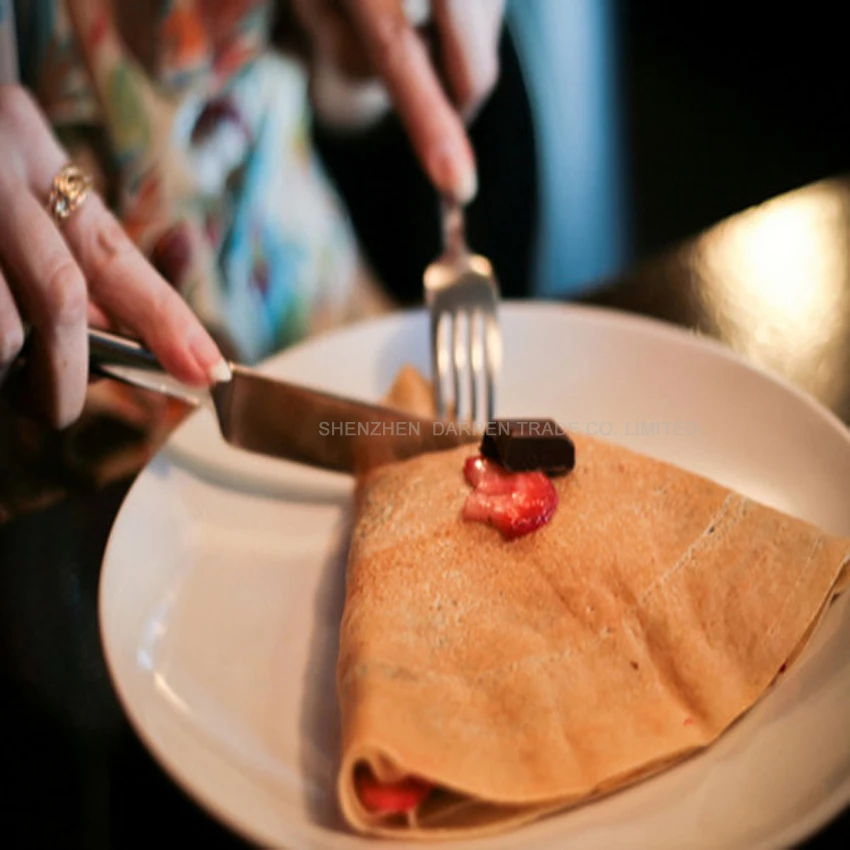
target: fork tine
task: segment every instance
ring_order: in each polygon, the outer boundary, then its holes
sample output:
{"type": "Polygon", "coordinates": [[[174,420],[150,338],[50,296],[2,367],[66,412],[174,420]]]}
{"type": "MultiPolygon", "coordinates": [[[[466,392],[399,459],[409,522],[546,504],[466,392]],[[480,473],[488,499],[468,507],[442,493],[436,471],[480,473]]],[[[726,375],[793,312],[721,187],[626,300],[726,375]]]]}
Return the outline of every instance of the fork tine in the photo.
{"type": "Polygon", "coordinates": [[[495,389],[496,375],[500,368],[501,352],[501,337],[495,309],[491,308],[484,316],[486,339],[485,348],[486,396],[487,422],[491,421],[494,417],[495,403],[495,389]]]}
{"type": "Polygon", "coordinates": [[[495,410],[495,387],[501,363],[501,341],[496,313],[499,297],[498,284],[493,274],[492,266],[487,258],[470,253],[465,240],[463,207],[445,200],[442,204],[443,253],[426,268],[423,281],[431,325],[432,367],[435,399],[440,417],[445,419],[451,414],[456,421],[478,424],[480,416],[492,421],[495,410]],[[466,328],[467,340],[462,339],[466,328]]]}
{"type": "Polygon", "coordinates": [[[465,355],[463,339],[463,315],[459,312],[452,312],[452,363],[454,394],[455,418],[458,422],[462,421],[463,410],[461,388],[461,380],[465,355]]]}
{"type": "Polygon", "coordinates": [[[437,410],[437,418],[446,419],[446,403],[444,387],[447,374],[448,359],[446,355],[446,347],[443,343],[443,339],[441,335],[442,315],[433,311],[430,318],[432,365],[432,373],[435,377],[434,385],[435,395],[435,402],[437,410]]]}
{"type": "Polygon", "coordinates": [[[474,423],[478,421],[477,417],[481,412],[479,408],[478,386],[483,383],[482,377],[483,365],[482,315],[479,310],[469,311],[468,357],[470,366],[469,371],[471,410],[470,421],[474,423]]]}

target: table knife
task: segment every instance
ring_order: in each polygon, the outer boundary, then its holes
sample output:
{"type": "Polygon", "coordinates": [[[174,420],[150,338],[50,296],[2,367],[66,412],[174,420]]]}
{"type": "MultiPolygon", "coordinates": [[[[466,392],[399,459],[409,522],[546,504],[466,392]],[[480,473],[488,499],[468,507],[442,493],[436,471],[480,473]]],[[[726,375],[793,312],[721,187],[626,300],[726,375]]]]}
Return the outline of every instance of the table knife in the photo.
{"type": "Polygon", "coordinates": [[[231,379],[215,383],[208,391],[185,386],[164,371],[154,355],[135,340],[89,328],[90,359],[92,372],[174,397],[197,407],[212,406],[223,438],[232,446],[251,452],[323,469],[350,474],[362,474],[377,466],[430,452],[448,449],[481,440],[472,427],[415,416],[387,407],[355,400],[270,377],[248,367],[230,363],[231,379]]]}

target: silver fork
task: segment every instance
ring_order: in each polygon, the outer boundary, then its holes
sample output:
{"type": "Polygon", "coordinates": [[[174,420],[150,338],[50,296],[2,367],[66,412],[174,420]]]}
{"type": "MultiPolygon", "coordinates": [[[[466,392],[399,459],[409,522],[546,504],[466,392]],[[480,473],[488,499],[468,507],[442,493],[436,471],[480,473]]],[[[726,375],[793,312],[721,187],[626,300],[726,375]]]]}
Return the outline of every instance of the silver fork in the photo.
{"type": "Polygon", "coordinates": [[[496,380],[501,364],[501,336],[498,320],[499,289],[489,260],[482,256],[471,254],[466,243],[464,214],[460,204],[444,198],[442,202],[443,254],[426,269],[424,276],[425,298],[429,313],[433,379],[438,418],[447,418],[452,407],[455,420],[463,422],[490,422],[494,417],[496,380]],[[449,400],[445,384],[450,384],[453,390],[453,399],[449,400]],[[464,382],[469,386],[468,396],[461,393],[464,382]]]}

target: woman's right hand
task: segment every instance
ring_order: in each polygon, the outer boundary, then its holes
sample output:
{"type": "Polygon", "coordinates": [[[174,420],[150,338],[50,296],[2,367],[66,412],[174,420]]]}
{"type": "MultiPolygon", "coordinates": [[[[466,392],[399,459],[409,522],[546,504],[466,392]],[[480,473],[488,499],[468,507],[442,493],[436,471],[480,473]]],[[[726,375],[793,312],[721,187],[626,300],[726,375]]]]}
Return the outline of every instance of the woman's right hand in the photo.
{"type": "Polygon", "coordinates": [[[54,177],[69,160],[33,99],[18,85],[0,85],[0,244],[0,384],[22,349],[27,324],[31,330],[32,353],[28,360],[28,389],[35,407],[58,429],[72,423],[82,412],[88,379],[87,325],[122,326],[146,344],[169,372],[185,383],[201,387],[226,376],[229,370],[215,343],[183,299],[145,259],[94,190],[59,228],[45,206],[54,177]]]}
{"type": "Polygon", "coordinates": [[[464,204],[471,202],[477,192],[476,158],[462,117],[472,115],[493,90],[499,73],[499,43],[506,0],[302,0],[293,0],[293,10],[313,43],[312,82],[314,99],[325,88],[325,110],[340,93],[340,79],[365,80],[375,77],[382,82],[403,123],[422,167],[438,190],[464,204]],[[435,65],[428,44],[414,27],[423,16],[432,20],[441,58],[435,65]]]}

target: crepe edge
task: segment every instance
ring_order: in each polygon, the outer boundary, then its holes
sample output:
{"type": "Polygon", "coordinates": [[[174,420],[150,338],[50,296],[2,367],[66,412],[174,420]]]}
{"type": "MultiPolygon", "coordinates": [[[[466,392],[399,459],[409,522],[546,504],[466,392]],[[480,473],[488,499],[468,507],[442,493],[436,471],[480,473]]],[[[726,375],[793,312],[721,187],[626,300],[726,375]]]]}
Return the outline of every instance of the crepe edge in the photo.
{"type": "Polygon", "coordinates": [[[814,611],[810,621],[793,650],[777,670],[769,685],[750,705],[741,709],[717,732],[703,742],[668,755],[654,762],[615,776],[588,792],[545,799],[515,802],[486,800],[475,796],[474,792],[455,788],[436,776],[422,778],[458,797],[458,801],[492,808],[486,824],[469,826],[459,824],[431,827],[409,822],[388,824],[384,818],[370,814],[361,804],[357,796],[354,777],[356,768],[362,764],[367,764],[382,781],[392,781],[402,776],[418,775],[416,771],[408,769],[401,755],[364,742],[347,747],[338,774],[337,795],[344,818],[350,827],[360,834],[388,838],[403,838],[418,841],[433,841],[482,837],[511,830],[551,815],[563,813],[596,802],[625,790],[684,762],[714,746],[758,706],[792,670],[812,640],[833,602],[850,587],[850,548],[837,567],[833,584],[820,607],[814,611]]]}

